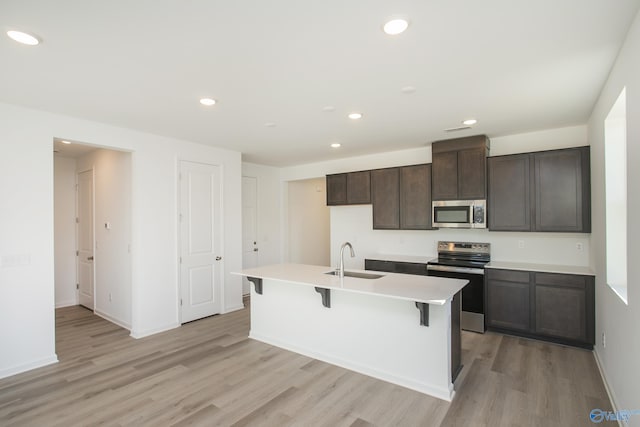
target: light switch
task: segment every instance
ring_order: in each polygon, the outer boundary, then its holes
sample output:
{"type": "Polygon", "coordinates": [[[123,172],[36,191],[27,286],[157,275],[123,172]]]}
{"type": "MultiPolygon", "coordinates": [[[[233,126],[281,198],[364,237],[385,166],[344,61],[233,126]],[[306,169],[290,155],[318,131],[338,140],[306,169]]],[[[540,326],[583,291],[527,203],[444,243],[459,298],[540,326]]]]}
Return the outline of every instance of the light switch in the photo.
{"type": "Polygon", "coordinates": [[[104,225],[105,229],[110,230],[111,228],[111,223],[109,222],[105,222],[104,225]]]}

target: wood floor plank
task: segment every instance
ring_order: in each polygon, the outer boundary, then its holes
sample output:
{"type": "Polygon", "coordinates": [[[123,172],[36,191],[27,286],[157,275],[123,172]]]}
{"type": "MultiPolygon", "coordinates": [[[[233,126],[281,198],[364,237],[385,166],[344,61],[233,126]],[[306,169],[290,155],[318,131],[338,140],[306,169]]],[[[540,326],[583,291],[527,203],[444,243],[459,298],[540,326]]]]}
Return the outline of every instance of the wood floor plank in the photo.
{"type": "Polygon", "coordinates": [[[451,403],[247,338],[250,326],[249,309],[199,320],[167,332],[136,340],[125,330],[80,307],[67,307],[56,310],[56,347],[59,363],[0,380],[0,426],[82,426],[103,425],[126,426],[314,426],[377,427],[390,426],[588,426],[588,415],[592,408],[612,410],[591,351],[583,350],[493,333],[480,334],[463,332],[462,337],[464,367],[455,384],[456,396],[451,403]]]}

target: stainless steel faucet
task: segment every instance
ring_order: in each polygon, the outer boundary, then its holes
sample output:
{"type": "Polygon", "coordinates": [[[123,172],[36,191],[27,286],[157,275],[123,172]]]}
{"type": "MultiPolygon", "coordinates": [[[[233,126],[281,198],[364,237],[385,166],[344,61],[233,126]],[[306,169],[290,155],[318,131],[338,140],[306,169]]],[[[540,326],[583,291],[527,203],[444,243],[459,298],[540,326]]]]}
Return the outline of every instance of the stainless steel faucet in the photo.
{"type": "Polygon", "coordinates": [[[340,260],[338,272],[339,272],[339,277],[342,278],[344,277],[344,250],[347,245],[350,249],[351,257],[355,257],[355,253],[353,248],[351,244],[348,242],[346,242],[342,244],[340,251],[340,260]]]}

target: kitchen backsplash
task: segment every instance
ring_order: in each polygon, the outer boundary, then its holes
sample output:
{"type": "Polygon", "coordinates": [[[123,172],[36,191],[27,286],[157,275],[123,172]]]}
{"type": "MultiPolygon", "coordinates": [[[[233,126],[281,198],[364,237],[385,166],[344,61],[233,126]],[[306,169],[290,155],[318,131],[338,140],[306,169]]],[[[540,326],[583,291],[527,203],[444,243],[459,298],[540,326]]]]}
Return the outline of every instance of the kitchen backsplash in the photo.
{"type": "Polygon", "coordinates": [[[436,245],[439,240],[482,242],[491,243],[491,256],[493,260],[582,266],[589,266],[589,253],[590,235],[571,233],[536,233],[494,232],[486,230],[469,230],[444,229],[427,231],[393,230],[373,230],[371,226],[372,222],[372,205],[360,205],[331,208],[331,264],[336,264],[339,254],[339,246],[347,240],[353,244],[356,254],[355,258],[345,257],[345,265],[349,268],[364,269],[364,258],[369,255],[378,253],[423,256],[427,260],[436,256],[436,245]]]}

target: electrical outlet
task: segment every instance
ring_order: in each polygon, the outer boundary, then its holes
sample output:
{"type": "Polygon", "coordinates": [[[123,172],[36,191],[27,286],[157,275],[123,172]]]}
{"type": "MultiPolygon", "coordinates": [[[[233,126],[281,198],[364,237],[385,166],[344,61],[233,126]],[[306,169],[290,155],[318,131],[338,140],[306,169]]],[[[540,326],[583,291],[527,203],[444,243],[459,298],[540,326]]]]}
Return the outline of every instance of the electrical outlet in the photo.
{"type": "Polygon", "coordinates": [[[525,241],[523,240],[518,240],[517,243],[517,247],[520,249],[524,249],[525,247],[525,241]]]}
{"type": "Polygon", "coordinates": [[[603,348],[606,348],[606,335],[604,331],[602,334],[602,344],[603,348]]]}
{"type": "Polygon", "coordinates": [[[578,251],[582,251],[583,249],[583,243],[581,242],[577,242],[576,244],[576,248],[578,251]]]}

